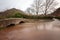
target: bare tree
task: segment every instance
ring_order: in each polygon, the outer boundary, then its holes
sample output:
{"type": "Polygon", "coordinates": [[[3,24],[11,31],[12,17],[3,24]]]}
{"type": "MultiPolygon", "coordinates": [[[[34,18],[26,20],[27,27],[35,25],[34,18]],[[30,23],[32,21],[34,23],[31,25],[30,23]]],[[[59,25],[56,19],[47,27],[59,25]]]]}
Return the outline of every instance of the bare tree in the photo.
{"type": "Polygon", "coordinates": [[[33,14],[33,10],[31,8],[27,8],[26,12],[30,14],[30,16],[32,12],[33,14]]]}
{"type": "Polygon", "coordinates": [[[50,13],[55,10],[55,5],[56,7],[57,3],[55,0],[34,0],[34,2],[30,8],[29,12],[30,10],[30,12],[35,14],[38,15],[39,13],[43,13],[44,15],[48,15],[46,14],[50,13]]]}
{"type": "Polygon", "coordinates": [[[30,8],[29,8],[26,10],[28,14],[29,12],[30,14],[30,8]]]}
{"type": "Polygon", "coordinates": [[[57,3],[55,0],[46,0],[44,4],[45,4],[45,10],[44,14],[47,15],[47,13],[51,12],[55,10],[55,5],[56,7],[57,3]]]}

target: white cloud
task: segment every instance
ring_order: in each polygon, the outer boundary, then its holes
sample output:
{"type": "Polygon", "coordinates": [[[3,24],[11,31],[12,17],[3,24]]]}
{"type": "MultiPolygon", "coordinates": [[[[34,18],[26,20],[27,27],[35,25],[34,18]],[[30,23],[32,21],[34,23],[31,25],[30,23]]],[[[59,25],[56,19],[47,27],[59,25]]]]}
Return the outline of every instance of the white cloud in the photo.
{"type": "Polygon", "coordinates": [[[0,0],[0,10],[11,8],[15,7],[16,8],[23,10],[25,10],[28,6],[29,8],[30,4],[34,1],[32,0],[0,0]]]}
{"type": "MultiPolygon", "coordinates": [[[[30,6],[33,2],[33,0],[0,0],[0,10],[2,10],[15,7],[15,8],[19,9],[24,10],[30,6]]],[[[60,0],[58,0],[59,4],[59,8],[60,6],[60,0]]]]}

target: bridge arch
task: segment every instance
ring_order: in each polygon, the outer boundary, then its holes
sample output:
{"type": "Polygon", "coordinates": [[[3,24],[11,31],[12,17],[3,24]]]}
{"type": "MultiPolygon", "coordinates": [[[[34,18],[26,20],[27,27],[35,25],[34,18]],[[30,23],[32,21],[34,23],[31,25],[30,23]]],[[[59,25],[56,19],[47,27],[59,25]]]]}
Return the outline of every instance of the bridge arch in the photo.
{"type": "Polygon", "coordinates": [[[24,21],[20,21],[19,24],[26,23],[24,21]]]}
{"type": "Polygon", "coordinates": [[[9,27],[15,26],[15,24],[11,24],[13,23],[10,24],[6,26],[9,27]]]}

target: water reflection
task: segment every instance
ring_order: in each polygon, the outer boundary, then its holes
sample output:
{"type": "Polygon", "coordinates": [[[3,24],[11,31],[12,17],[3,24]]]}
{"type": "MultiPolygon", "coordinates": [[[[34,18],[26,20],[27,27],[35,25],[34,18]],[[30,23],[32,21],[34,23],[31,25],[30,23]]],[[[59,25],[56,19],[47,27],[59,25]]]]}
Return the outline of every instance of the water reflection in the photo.
{"type": "Polygon", "coordinates": [[[37,23],[39,22],[35,23],[32,24],[32,23],[26,25],[26,26],[23,30],[24,32],[28,31],[26,32],[37,30],[41,31],[39,30],[45,30],[56,31],[60,31],[60,20],[56,19],[53,20],[55,21],[53,21],[47,22],[49,21],[45,22],[46,21],[42,22],[37,23]],[[28,25],[28,26],[27,27],[27,25],[28,25]]]}
{"type": "Polygon", "coordinates": [[[38,30],[56,30],[54,31],[59,30],[60,30],[60,20],[56,19],[54,19],[54,21],[49,22],[45,22],[37,23],[37,26],[36,26],[38,30]]]}

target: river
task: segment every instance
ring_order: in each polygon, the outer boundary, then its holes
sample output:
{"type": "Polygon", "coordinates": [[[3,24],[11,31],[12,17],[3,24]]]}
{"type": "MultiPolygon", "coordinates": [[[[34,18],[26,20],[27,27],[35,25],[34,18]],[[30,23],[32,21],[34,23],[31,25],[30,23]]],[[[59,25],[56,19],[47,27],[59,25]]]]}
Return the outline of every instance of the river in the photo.
{"type": "Polygon", "coordinates": [[[46,21],[38,22],[30,23],[26,23],[19,25],[17,25],[13,27],[5,29],[0,31],[0,40],[60,40],[60,20],[56,19],[53,20],[55,21],[46,21]]]}

